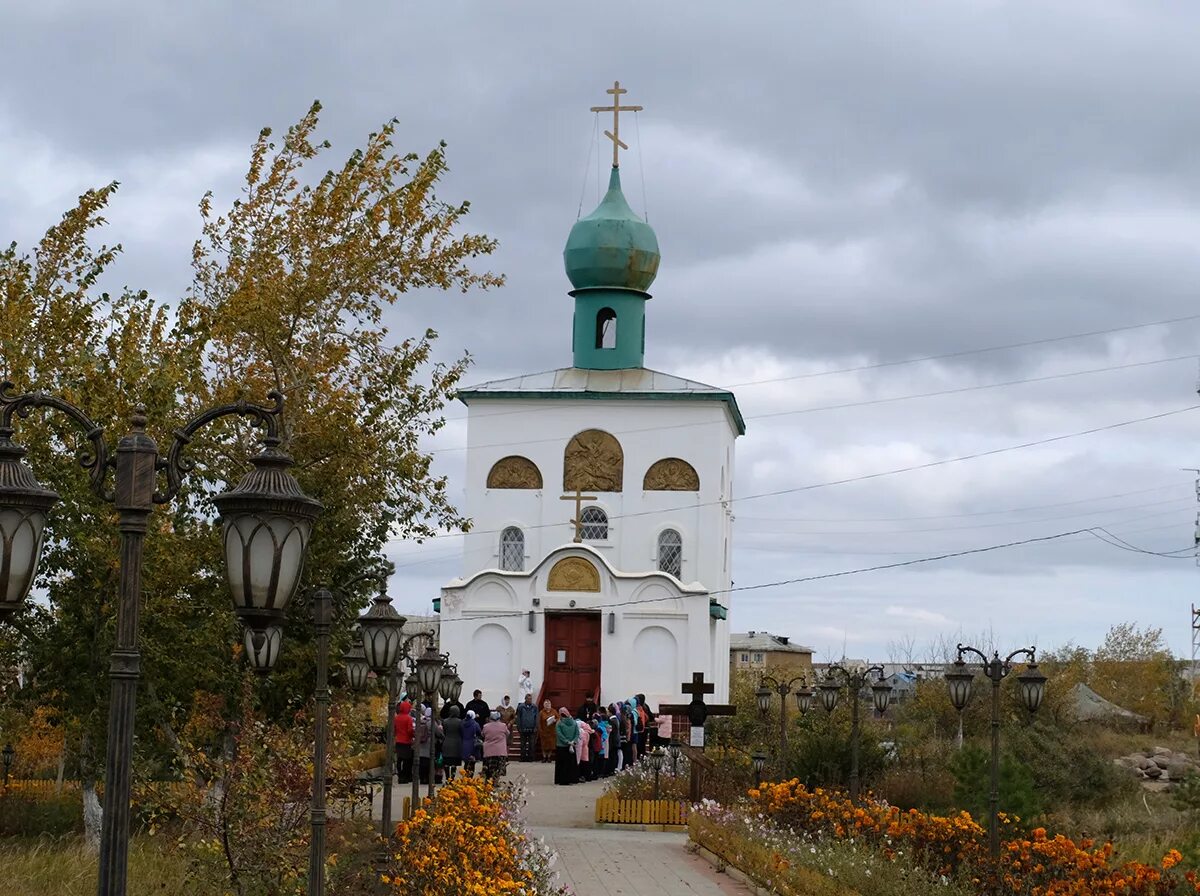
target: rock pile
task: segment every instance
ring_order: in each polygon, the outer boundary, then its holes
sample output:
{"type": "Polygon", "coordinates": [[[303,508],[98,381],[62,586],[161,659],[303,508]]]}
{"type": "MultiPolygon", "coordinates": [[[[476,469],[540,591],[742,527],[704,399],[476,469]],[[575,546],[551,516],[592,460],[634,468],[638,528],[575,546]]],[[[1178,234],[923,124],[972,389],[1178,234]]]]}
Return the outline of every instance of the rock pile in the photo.
{"type": "Polygon", "coordinates": [[[1140,781],[1147,785],[1155,785],[1155,790],[1192,774],[1200,773],[1200,761],[1185,753],[1174,751],[1162,746],[1157,746],[1150,750],[1133,753],[1113,760],[1114,766],[1127,771],[1140,781]]]}

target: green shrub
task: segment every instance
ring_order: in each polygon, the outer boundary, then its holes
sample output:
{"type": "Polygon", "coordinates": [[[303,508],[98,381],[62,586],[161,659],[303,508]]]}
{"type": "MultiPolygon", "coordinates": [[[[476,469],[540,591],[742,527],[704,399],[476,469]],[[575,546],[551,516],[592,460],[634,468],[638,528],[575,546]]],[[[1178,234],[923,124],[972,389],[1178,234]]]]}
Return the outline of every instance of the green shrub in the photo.
{"type": "MultiPolygon", "coordinates": [[[[976,745],[966,745],[950,760],[950,768],[956,779],[954,794],[957,807],[969,811],[974,818],[988,818],[990,814],[990,779],[991,753],[976,745]]],[[[1040,814],[1044,808],[1041,796],[1035,789],[1033,776],[1028,767],[1008,754],[1001,756],[999,771],[999,806],[1001,812],[1017,816],[1025,822],[1040,814]]]]}
{"type": "Polygon", "coordinates": [[[60,794],[44,793],[29,795],[11,792],[0,796],[0,837],[36,837],[44,835],[58,837],[83,832],[81,794],[76,790],[60,794]]]}

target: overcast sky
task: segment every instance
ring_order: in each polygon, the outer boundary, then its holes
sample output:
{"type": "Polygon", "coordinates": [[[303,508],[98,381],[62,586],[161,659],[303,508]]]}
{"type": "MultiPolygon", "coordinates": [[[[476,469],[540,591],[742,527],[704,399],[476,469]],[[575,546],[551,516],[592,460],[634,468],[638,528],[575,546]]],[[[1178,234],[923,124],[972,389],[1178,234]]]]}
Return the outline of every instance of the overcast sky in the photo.
{"type": "MultiPolygon", "coordinates": [[[[0,16],[0,240],[30,242],[88,187],[120,179],[106,239],[125,243],[120,280],[172,300],[186,288],[202,192],[232,200],[259,127],[291,124],[319,97],[335,162],[389,117],[400,119],[399,148],[423,152],[444,138],[451,167],[443,198],[472,200],[471,226],[501,240],[490,266],[508,275],[508,287],[490,294],[415,294],[390,317],[397,334],[439,329],[445,359],[469,349],[477,360],[470,381],[569,365],[571,305],[560,253],[571,223],[597,201],[593,106],[616,77],[645,111],[623,126],[625,193],[656,227],[663,259],[648,311],[647,366],[735,389],[749,429],[737,448],[735,574],[738,587],[910,560],[1101,526],[1140,549],[1174,552],[1193,544],[1194,496],[1200,410],[916,471],[759,498],[752,497],[990,451],[1187,408],[1195,403],[1200,318],[1149,327],[1141,324],[1200,315],[1195,286],[1200,279],[1200,6],[1157,2],[733,3],[273,3],[43,3],[10,4],[0,16]],[[1036,382],[825,410],[812,409],[1031,379],[1036,382]],[[1054,339],[997,352],[972,350],[1054,339]],[[1119,327],[1109,335],[1057,339],[1119,327]]],[[[730,597],[732,630],[769,629],[815,647],[818,656],[888,658],[893,641],[995,637],[999,646],[1097,644],[1114,622],[1161,626],[1177,653],[1190,655],[1189,609],[1200,580],[1191,556],[1160,557],[1107,546],[1086,534],[899,569],[738,593],[730,597]]],[[[392,546],[399,608],[419,612],[459,568],[457,540],[392,546]]],[[[460,495],[464,408],[431,445],[460,495]]]]}

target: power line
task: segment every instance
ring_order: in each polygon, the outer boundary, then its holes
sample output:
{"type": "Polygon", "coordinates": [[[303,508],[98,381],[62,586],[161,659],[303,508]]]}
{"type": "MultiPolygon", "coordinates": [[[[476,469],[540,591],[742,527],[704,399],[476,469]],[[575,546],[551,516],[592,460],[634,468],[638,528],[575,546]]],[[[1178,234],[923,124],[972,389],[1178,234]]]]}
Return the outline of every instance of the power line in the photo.
{"type": "Polygon", "coordinates": [[[1008,350],[1096,336],[1105,335],[1131,330],[1191,321],[1200,319],[1200,314],[1179,317],[1131,325],[1046,338],[981,348],[965,350],[894,361],[869,364],[778,378],[773,378],[732,384],[730,388],[741,387],[842,374],[946,359],[970,355],[1008,350]]]}
{"type": "MultiPolygon", "coordinates": [[[[714,597],[719,595],[764,590],[915,566],[968,556],[984,554],[1018,547],[1051,542],[1074,536],[1085,535],[1090,536],[1111,547],[1116,546],[1101,536],[1095,526],[979,547],[946,552],[902,561],[896,561],[851,569],[707,591],[693,595],[686,594],[626,600],[590,605],[590,610],[609,610],[631,605],[639,605],[684,599],[690,596],[714,597]]],[[[443,625],[461,621],[474,622],[487,619],[502,619],[544,615],[557,611],[545,609],[529,609],[474,615],[457,620],[442,620],[443,625]]]]}
{"type": "MultiPolygon", "coordinates": [[[[903,401],[943,396],[1026,384],[1037,383],[1188,360],[1194,360],[1198,357],[1195,353],[1149,360],[998,382],[959,387],[928,392],[861,400],[851,402],[746,415],[745,420],[761,420],[892,403],[903,401]]],[[[428,453],[433,454],[488,448],[505,448],[565,441],[561,436],[498,443],[452,446],[431,449],[428,453]]],[[[690,422],[611,431],[612,436],[621,436],[678,429],[724,425],[718,421],[694,421],[690,422]]],[[[504,411],[482,416],[480,419],[516,414],[539,413],[541,408],[504,411]]]]}
{"type": "Polygon", "coordinates": [[[784,517],[751,517],[739,516],[739,520],[773,521],[815,523],[868,523],[920,521],[963,518],[1024,512],[1061,507],[1150,493],[1178,488],[1178,482],[1157,487],[1061,502],[1004,509],[977,511],[954,514],[946,514],[922,516],[875,518],[806,518],[784,517]]]}
{"type": "MultiPolygon", "coordinates": [[[[981,354],[1054,343],[1133,330],[1198,320],[1199,314],[1110,328],[994,346],[963,350],[914,358],[852,366],[824,371],[747,381],[730,384],[729,389],[845,374],[966,356],[974,354],[981,354]]],[[[464,415],[447,417],[446,421],[463,420],[468,418],[464,415]]],[[[528,413],[528,411],[508,411],[486,416],[499,416],[510,413],[528,413]]]]}
{"type": "MultiPolygon", "coordinates": [[[[779,530],[781,534],[801,536],[879,536],[902,535],[1016,526],[1058,521],[1084,516],[1105,514],[1120,511],[1141,509],[1169,504],[1194,503],[1190,496],[1186,498],[1179,498],[1133,505],[1127,505],[1031,519],[1015,520],[952,526],[902,529],[855,530],[811,530],[805,531],[779,530]]],[[[739,518],[739,522],[745,522],[745,518],[739,518]]]]}
{"type": "MultiPolygon", "coordinates": [[[[905,473],[919,471],[1054,443],[1160,419],[1200,409],[1200,405],[1189,405],[1181,408],[1074,432],[922,463],[883,471],[776,490],[722,500],[695,503],[673,507],[613,515],[608,516],[610,521],[677,512],[686,512],[697,508],[788,495],[830,487],[872,480],[905,473]]],[[[453,532],[437,534],[417,539],[418,543],[441,538],[458,537],[464,533],[453,532]]],[[[524,528],[528,530],[565,526],[564,522],[530,524],[524,528]]],[[[499,534],[500,529],[490,530],[472,530],[471,534],[499,534]]]]}

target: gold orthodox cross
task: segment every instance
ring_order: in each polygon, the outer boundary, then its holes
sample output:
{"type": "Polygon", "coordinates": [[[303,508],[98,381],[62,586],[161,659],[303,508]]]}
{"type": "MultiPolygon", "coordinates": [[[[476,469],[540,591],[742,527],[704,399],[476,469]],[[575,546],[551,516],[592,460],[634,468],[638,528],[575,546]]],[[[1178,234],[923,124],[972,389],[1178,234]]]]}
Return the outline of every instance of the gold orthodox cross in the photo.
{"type": "Polygon", "coordinates": [[[575,516],[569,523],[575,527],[575,535],[573,539],[575,543],[582,543],[582,531],[583,527],[582,516],[582,504],[586,501],[594,501],[598,500],[598,496],[587,496],[577,489],[574,495],[565,495],[560,497],[560,500],[575,501],[575,516]]]}
{"type": "Polygon", "coordinates": [[[605,92],[613,96],[613,105],[604,107],[594,106],[589,109],[594,112],[604,112],[611,111],[613,115],[613,127],[611,132],[606,130],[603,134],[613,141],[613,159],[612,164],[614,168],[618,167],[618,149],[624,149],[628,150],[628,146],[619,139],[619,112],[623,111],[630,112],[642,111],[643,107],[639,105],[632,105],[626,106],[620,105],[620,95],[628,93],[625,89],[620,87],[619,81],[614,81],[614,86],[605,92]]]}

